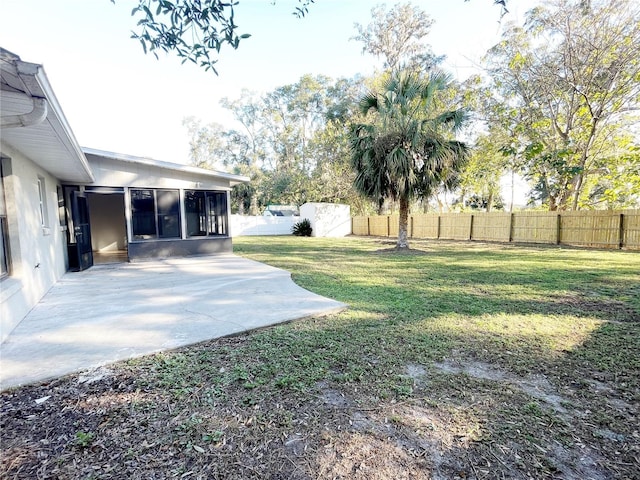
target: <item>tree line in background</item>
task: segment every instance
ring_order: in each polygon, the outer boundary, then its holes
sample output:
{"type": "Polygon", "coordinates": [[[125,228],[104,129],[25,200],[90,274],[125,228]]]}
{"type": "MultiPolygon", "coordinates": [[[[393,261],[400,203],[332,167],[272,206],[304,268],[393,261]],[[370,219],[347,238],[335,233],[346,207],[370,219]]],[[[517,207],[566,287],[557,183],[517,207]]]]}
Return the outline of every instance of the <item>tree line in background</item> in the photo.
{"type": "Polygon", "coordinates": [[[300,205],[306,202],[336,202],[360,205],[365,202],[353,189],[353,173],[349,163],[349,138],[350,126],[357,113],[357,101],[360,79],[344,79],[334,80],[328,77],[305,75],[295,84],[283,86],[261,96],[245,90],[238,99],[224,98],[221,103],[233,116],[237,128],[226,128],[217,123],[205,125],[195,118],[186,118],[183,122],[189,133],[191,158],[194,165],[206,168],[224,168],[231,172],[251,177],[250,183],[235,187],[232,196],[232,208],[240,213],[259,214],[267,204],[289,204],[300,205]]]}
{"type": "Polygon", "coordinates": [[[446,190],[456,209],[513,209],[512,200],[500,197],[501,178],[518,175],[530,182],[530,204],[553,210],[593,208],[636,208],[640,206],[640,159],[638,109],[640,102],[640,6],[635,0],[551,0],[528,12],[523,25],[505,25],[502,40],[487,53],[483,61],[484,74],[456,83],[438,68],[443,58],[434,53],[426,41],[433,20],[423,11],[410,3],[373,7],[370,25],[356,25],[355,40],[362,42],[363,50],[383,60],[383,70],[370,77],[343,79],[305,75],[297,82],[260,95],[245,90],[239,98],[221,100],[235,120],[234,129],[189,118],[184,121],[189,134],[193,164],[207,168],[222,168],[251,177],[251,183],[236,187],[232,195],[233,209],[241,213],[259,214],[267,204],[301,204],[312,201],[348,203],[356,213],[382,212],[393,207],[405,212],[411,205],[424,209],[441,207],[446,190]]]}

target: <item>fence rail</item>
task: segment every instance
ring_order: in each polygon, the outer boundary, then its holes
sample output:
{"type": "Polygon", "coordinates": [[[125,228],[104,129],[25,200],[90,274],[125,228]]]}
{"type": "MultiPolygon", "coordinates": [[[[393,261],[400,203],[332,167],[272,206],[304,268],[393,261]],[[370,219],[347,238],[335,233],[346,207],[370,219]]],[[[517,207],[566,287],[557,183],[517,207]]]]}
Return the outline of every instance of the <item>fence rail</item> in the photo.
{"type": "MultiPolygon", "coordinates": [[[[640,250],[640,210],[620,210],[618,211],[589,211],[555,212],[530,211],[510,213],[496,212],[428,214],[410,215],[407,232],[411,238],[485,241],[569,245],[593,248],[602,248],[640,250]]],[[[361,216],[352,218],[352,231],[353,235],[376,236],[397,236],[399,219],[397,215],[387,216],[361,216]]]]}

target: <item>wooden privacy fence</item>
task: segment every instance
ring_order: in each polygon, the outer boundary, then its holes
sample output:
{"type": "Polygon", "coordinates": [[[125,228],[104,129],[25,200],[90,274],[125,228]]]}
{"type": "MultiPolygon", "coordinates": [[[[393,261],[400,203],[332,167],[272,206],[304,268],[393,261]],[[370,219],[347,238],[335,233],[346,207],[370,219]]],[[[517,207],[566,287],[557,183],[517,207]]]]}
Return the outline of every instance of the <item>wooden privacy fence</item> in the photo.
{"type": "MultiPolygon", "coordinates": [[[[543,244],[561,244],[595,248],[630,249],[640,249],[640,210],[623,210],[621,211],[587,211],[553,212],[529,211],[510,213],[496,212],[428,214],[418,214],[409,216],[408,233],[411,238],[460,240],[470,240],[543,244]]],[[[356,235],[397,237],[399,220],[398,214],[388,216],[360,216],[352,218],[352,233],[356,235]]]]}

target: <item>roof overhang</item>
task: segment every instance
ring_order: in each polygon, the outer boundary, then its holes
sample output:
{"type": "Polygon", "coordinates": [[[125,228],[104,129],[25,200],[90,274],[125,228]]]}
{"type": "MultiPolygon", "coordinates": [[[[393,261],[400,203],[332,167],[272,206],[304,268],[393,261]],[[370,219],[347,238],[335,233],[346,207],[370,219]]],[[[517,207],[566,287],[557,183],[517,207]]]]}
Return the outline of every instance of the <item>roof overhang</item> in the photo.
{"type": "Polygon", "coordinates": [[[68,182],[91,183],[94,179],[86,158],[75,137],[65,117],[44,71],[42,65],[22,61],[19,56],[0,48],[0,117],[2,121],[1,142],[25,156],[58,179],[68,182]]]}
{"type": "Polygon", "coordinates": [[[191,166],[130,155],[83,147],[83,152],[87,155],[105,158],[131,164],[152,167],[167,171],[167,176],[171,176],[171,172],[178,172],[192,176],[195,178],[204,178],[224,180],[231,186],[249,182],[251,178],[244,176],[218,171],[205,169],[191,166]]]}

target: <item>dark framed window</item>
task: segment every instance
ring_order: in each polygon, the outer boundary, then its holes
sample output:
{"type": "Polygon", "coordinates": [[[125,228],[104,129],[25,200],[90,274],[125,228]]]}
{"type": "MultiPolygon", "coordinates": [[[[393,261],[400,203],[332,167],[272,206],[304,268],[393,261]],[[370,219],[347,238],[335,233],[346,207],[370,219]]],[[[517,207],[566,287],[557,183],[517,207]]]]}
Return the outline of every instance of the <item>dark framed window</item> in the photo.
{"type": "Polygon", "coordinates": [[[162,238],[180,238],[180,196],[178,190],[156,189],[131,189],[131,201],[132,219],[133,239],[142,240],[162,238]]]}
{"type": "Polygon", "coordinates": [[[226,192],[210,191],[185,190],[185,209],[188,237],[201,236],[228,236],[227,200],[226,192]]]}

